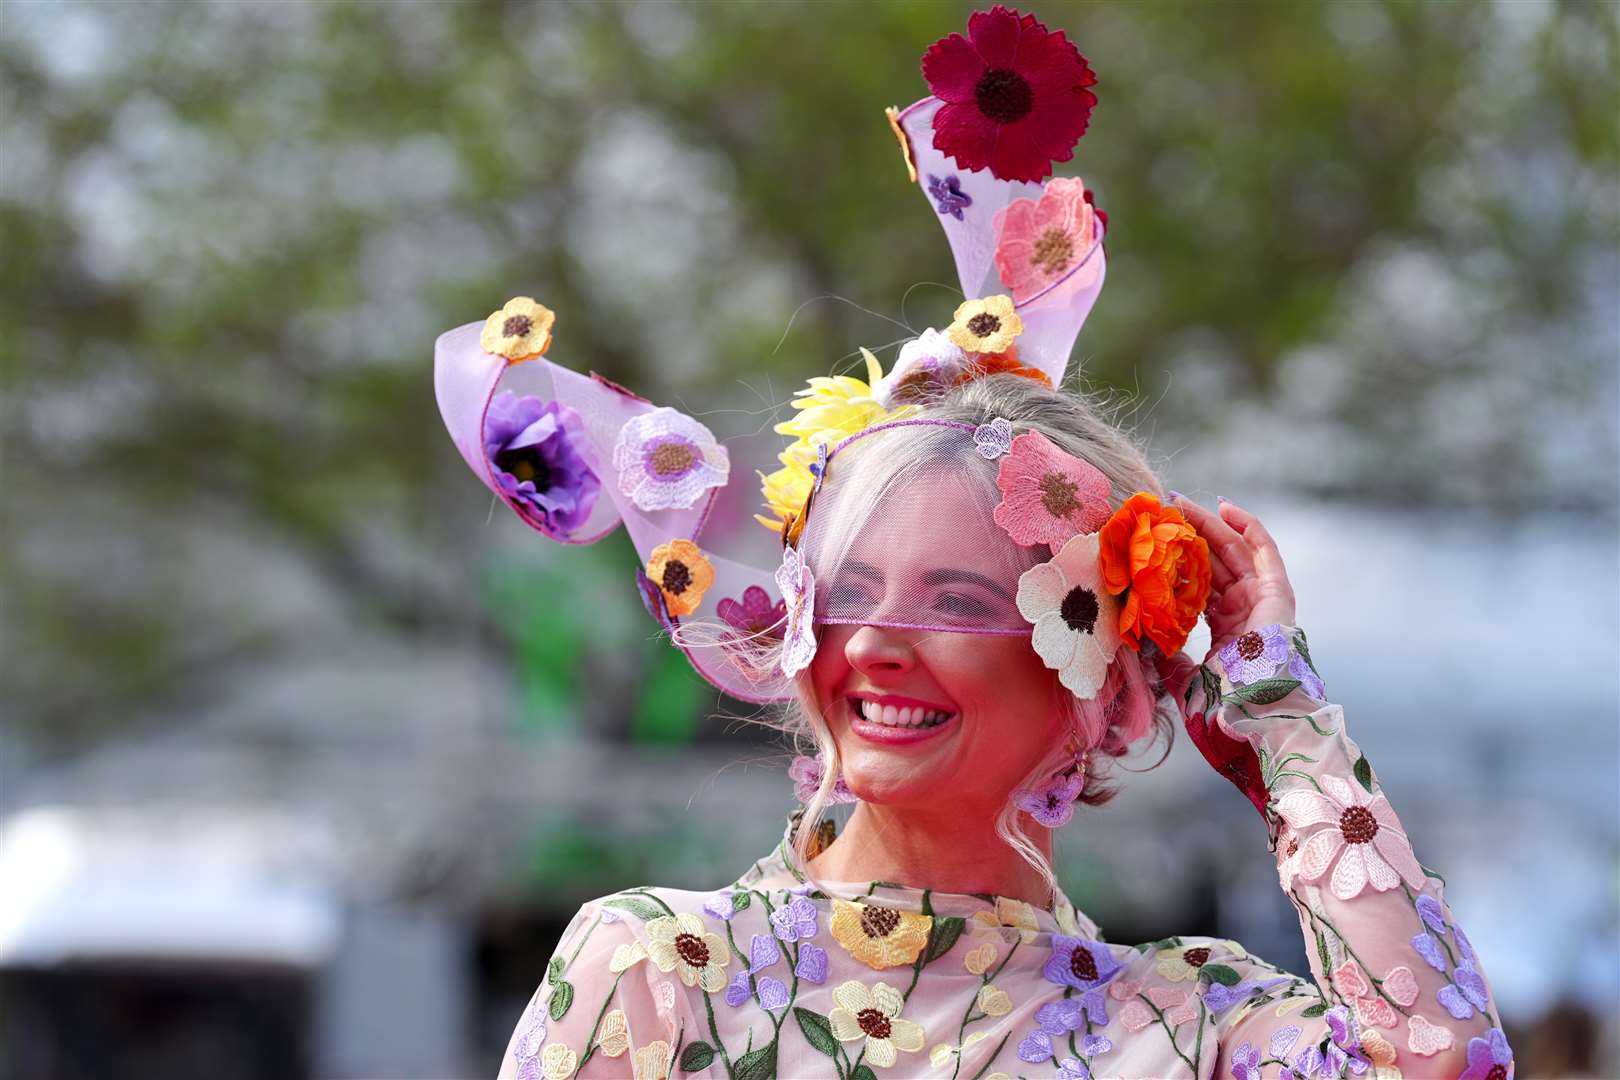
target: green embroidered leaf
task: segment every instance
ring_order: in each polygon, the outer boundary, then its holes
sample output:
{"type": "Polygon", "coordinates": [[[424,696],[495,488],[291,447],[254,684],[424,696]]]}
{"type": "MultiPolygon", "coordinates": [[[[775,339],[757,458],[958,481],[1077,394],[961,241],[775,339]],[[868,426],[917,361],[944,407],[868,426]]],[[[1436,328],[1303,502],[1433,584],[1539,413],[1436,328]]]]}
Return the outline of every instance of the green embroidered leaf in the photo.
{"type": "Polygon", "coordinates": [[[1353,768],[1354,776],[1368,793],[1373,793],[1373,774],[1370,764],[1364,754],[1357,758],[1353,768]]]}
{"type": "Polygon", "coordinates": [[[1319,1002],[1303,1009],[1300,1014],[1302,1018],[1315,1018],[1324,1015],[1327,1010],[1327,1006],[1325,1002],[1319,1002]]]}
{"type": "Polygon", "coordinates": [[[855,1068],[850,1075],[850,1080],[877,1080],[875,1072],[867,1065],[863,1063],[855,1068]]]}
{"type": "Polygon", "coordinates": [[[548,967],[548,978],[554,983],[561,979],[564,973],[564,962],[561,956],[553,956],[549,962],[548,967]]]}
{"type": "Polygon", "coordinates": [[[1296,629],[1292,637],[1294,647],[1306,664],[1320,677],[1320,673],[1316,671],[1314,664],[1310,655],[1304,631],[1296,629]]]}
{"type": "Polygon", "coordinates": [[[549,1012],[553,1021],[561,1021],[574,1000],[574,989],[571,983],[563,980],[556,980],[550,1001],[549,1012]]]}
{"type": "Polygon", "coordinates": [[[1243,686],[1221,699],[1223,703],[1232,704],[1240,703],[1269,704],[1281,700],[1300,686],[1300,681],[1285,677],[1265,679],[1243,686]]]}
{"type": "Polygon", "coordinates": [[[1242,981],[1237,971],[1229,966],[1221,964],[1205,964],[1200,970],[1200,978],[1206,977],[1213,982],[1217,982],[1225,986],[1233,986],[1242,981]]]}
{"type": "Polygon", "coordinates": [[[666,913],[652,903],[637,898],[621,896],[604,902],[604,906],[618,908],[635,915],[644,922],[663,917],[666,913]]]}
{"type": "Polygon", "coordinates": [[[945,955],[957,942],[965,928],[965,919],[960,917],[947,917],[935,920],[929,940],[924,961],[925,965],[945,955]]]}
{"type": "Polygon", "coordinates": [[[776,1074],[777,1043],[773,1038],[771,1043],[764,1047],[746,1054],[736,1060],[734,1072],[735,1080],[775,1080],[776,1074]]]}
{"type": "Polygon", "coordinates": [[[741,911],[750,907],[752,900],[751,893],[739,890],[733,894],[732,898],[735,911],[741,911]]]}
{"type": "Polygon", "coordinates": [[[1321,966],[1321,970],[1324,977],[1331,971],[1333,966],[1325,939],[1321,931],[1316,929],[1315,936],[1321,966]]]}
{"type": "Polygon", "coordinates": [[[680,1068],[686,1072],[695,1072],[706,1068],[713,1060],[715,1056],[715,1050],[705,1042],[697,1041],[687,1046],[680,1057],[680,1068]]]}
{"type": "Polygon", "coordinates": [[[795,1016],[806,1039],[814,1048],[830,1057],[837,1058],[837,1042],[831,1030],[829,1018],[804,1007],[795,1006],[794,1011],[795,1016]]]}

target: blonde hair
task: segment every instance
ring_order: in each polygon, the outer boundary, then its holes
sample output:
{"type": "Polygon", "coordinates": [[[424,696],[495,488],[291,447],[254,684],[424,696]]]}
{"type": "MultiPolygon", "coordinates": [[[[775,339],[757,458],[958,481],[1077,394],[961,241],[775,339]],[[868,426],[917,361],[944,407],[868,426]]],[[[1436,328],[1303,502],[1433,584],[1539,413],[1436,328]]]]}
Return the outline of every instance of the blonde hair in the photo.
{"type": "MultiPolygon", "coordinates": [[[[1016,433],[1036,430],[1063,450],[1097,467],[1110,482],[1110,504],[1118,507],[1134,492],[1146,491],[1162,498],[1162,486],[1143,453],[1129,436],[1103,415],[1104,406],[1088,394],[1056,390],[1022,376],[998,373],[916,400],[919,418],[950,420],[978,426],[998,416],[1010,420],[1016,433]]],[[[1039,759],[1017,787],[1035,788],[1073,763],[1073,744],[1089,750],[1081,802],[1100,806],[1117,792],[1105,782],[1116,762],[1147,736],[1165,735],[1167,756],[1175,727],[1176,705],[1162,694],[1152,662],[1128,647],[1119,648],[1100,691],[1094,699],[1078,700],[1053,679],[1069,738],[1059,742],[1039,759]]],[[[876,452],[850,454],[852,468],[837,475],[838,507],[813,508],[839,516],[838,528],[807,529],[806,540],[818,535],[846,548],[861,531],[848,517],[873,514],[886,493],[903,489],[905,480],[946,458],[960,462],[962,431],[938,425],[896,426],[861,441],[883,440],[876,452]]],[[[807,877],[816,825],[829,806],[840,763],[836,745],[820,711],[806,670],[793,683],[798,699],[756,721],[783,732],[792,750],[815,757],[823,767],[821,785],[806,805],[793,838],[794,858],[807,877]]],[[[1051,896],[1059,891],[1053,866],[1023,830],[1022,812],[1010,802],[1011,792],[995,823],[998,836],[1042,877],[1051,896]]],[[[987,516],[999,498],[993,465],[986,469],[958,469],[968,494],[979,502],[987,516]]],[[[676,641],[688,645],[711,644],[717,630],[684,623],[676,631],[676,641]]],[[[753,642],[747,663],[769,666],[774,643],[753,642]]],[[[1035,549],[1022,550],[1008,544],[1009,556],[1031,565],[1041,560],[1035,549]]],[[[814,565],[825,553],[805,551],[814,565]]]]}

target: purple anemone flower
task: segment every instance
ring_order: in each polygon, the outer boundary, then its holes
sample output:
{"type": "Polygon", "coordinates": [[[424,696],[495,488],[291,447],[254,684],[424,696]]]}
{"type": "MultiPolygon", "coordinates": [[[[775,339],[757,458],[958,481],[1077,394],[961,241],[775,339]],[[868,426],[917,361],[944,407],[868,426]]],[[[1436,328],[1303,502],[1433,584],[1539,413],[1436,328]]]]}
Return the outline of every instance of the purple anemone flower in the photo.
{"type": "Polygon", "coordinates": [[[1325,685],[1319,676],[1296,651],[1290,655],[1287,671],[1289,675],[1301,682],[1301,687],[1309,696],[1320,701],[1326,701],[1325,685]]]}
{"type": "Polygon", "coordinates": [[[588,520],[601,487],[599,478],[586,462],[578,449],[585,441],[583,423],[577,412],[558,402],[504,392],[492,399],[485,416],[483,434],[485,453],[491,465],[491,476],[503,496],[531,521],[550,532],[566,537],[588,520]]]}
{"type": "Polygon", "coordinates": [[[1081,990],[1090,990],[1101,986],[1116,976],[1123,968],[1108,945],[1098,942],[1054,933],[1052,940],[1052,951],[1043,969],[1044,976],[1051,982],[1081,990]]]}
{"type": "Polygon", "coordinates": [[[1056,777],[1040,787],[1033,789],[1021,789],[1014,793],[1012,800],[1015,806],[1029,813],[1038,822],[1049,829],[1058,828],[1068,823],[1073,817],[1075,801],[1082,791],[1085,780],[1083,773],[1076,772],[1067,776],[1056,777]]]}
{"type": "Polygon", "coordinates": [[[1504,1034],[1500,1029],[1491,1028],[1485,1037],[1475,1037],[1469,1040],[1466,1051],[1468,1064],[1466,1069],[1457,1080],[1499,1080],[1508,1076],[1513,1060],[1511,1049],[1504,1034]]]}
{"type": "Polygon", "coordinates": [[[1289,642],[1280,624],[1269,624],[1256,630],[1251,630],[1223,646],[1217,655],[1234,687],[1241,687],[1273,676],[1289,656],[1289,642]]]}

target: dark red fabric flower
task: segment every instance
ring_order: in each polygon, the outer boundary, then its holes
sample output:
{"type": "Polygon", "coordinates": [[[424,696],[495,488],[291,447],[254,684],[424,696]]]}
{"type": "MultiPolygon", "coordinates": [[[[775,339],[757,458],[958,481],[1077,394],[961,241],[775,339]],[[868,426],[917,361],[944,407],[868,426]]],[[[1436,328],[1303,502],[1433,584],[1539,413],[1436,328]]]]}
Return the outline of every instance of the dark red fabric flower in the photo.
{"type": "Polygon", "coordinates": [[[1037,182],[1052,174],[1052,162],[1071,160],[1075,144],[1085,132],[1097,97],[1087,88],[1097,81],[1087,62],[1062,31],[1052,33],[1034,17],[999,5],[988,11],[974,12],[968,22],[968,39],[954,33],[934,43],[923,56],[922,71],[933,95],[945,102],[934,115],[934,148],[954,158],[961,169],[974,170],[988,167],[996,179],[1037,182]]]}
{"type": "Polygon", "coordinates": [[[1084,200],[1087,204],[1092,205],[1095,216],[1102,226],[1105,234],[1107,229],[1108,219],[1106,212],[1096,207],[1093,193],[1088,187],[1084,192],[1084,200]]]}
{"type": "Polygon", "coordinates": [[[1202,713],[1187,713],[1184,718],[1186,730],[1197,748],[1214,768],[1242,791],[1264,819],[1269,795],[1265,786],[1257,754],[1246,740],[1235,739],[1202,713]]]}

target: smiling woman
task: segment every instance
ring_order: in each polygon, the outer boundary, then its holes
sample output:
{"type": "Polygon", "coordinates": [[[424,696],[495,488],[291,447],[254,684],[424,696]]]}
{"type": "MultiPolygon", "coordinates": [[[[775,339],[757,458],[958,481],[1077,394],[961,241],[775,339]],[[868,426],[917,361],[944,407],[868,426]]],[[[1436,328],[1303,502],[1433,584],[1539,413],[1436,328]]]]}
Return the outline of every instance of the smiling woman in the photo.
{"type": "Polygon", "coordinates": [[[803,754],[790,768],[800,802],[777,848],[714,893],[635,887],[584,905],[566,933],[513,1037],[502,1075],[551,1080],[630,1074],[875,1079],[877,1071],[995,1080],[1016,1076],[1281,1077],[1426,1075],[1505,1080],[1512,1061],[1478,957],[1445,906],[1441,878],[1425,869],[1314,666],[1280,552],[1261,522],[1230,503],[1213,512],[1164,491],[1142,452],[1085,397],[1060,389],[1073,345],[1104,280],[1106,222],[1078,177],[1043,181],[1087,125],[1096,78],[1066,35],[1000,6],[931,48],[923,68],[936,95],[891,113],[909,178],[933,200],[957,261],[964,297],[947,329],[928,328],[903,346],[890,373],[865,349],[866,377],[815,377],[795,397],[779,471],[760,478],[781,553],[775,569],[731,559],[727,525],[747,518],[731,503],[730,452],[700,420],[531,354],[494,354],[471,325],[440,337],[435,376],[446,423],[472,470],[543,536],[583,543],[624,524],[644,561],[635,578],[650,615],[717,688],[780,709],[775,721],[803,754]],[[1065,898],[1052,864],[1052,831],[1111,794],[1105,782],[1118,759],[1177,724],[1260,813],[1311,958],[1311,980],[1281,972],[1233,941],[1179,936],[1136,945],[1113,944],[1065,898]],[[507,366],[536,371],[556,402],[512,402],[532,426],[491,444],[492,403],[507,366]],[[566,499],[576,519],[561,528],[555,487],[565,472],[601,497],[566,499]],[[1201,664],[1181,651],[1201,617],[1212,637],[1201,664]],[[525,448],[541,436],[558,468],[539,469],[525,448]],[[823,810],[854,803],[842,836],[823,810]]]}

